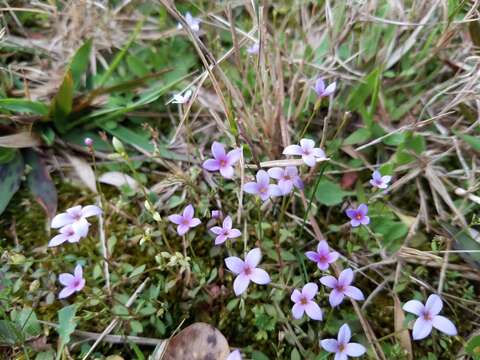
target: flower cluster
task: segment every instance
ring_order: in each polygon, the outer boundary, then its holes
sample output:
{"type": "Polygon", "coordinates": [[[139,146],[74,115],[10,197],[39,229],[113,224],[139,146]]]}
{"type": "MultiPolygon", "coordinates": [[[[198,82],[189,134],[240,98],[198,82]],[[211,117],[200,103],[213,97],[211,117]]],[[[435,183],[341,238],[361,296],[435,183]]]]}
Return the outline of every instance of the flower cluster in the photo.
{"type": "MultiPolygon", "coordinates": [[[[78,205],[68,209],[63,213],[58,214],[52,219],[51,228],[59,229],[59,234],[53,237],[48,244],[49,247],[57,246],[65,242],[74,243],[79,242],[81,238],[87,237],[90,225],[86,218],[93,216],[98,216],[102,214],[102,210],[98,206],[92,205],[88,205],[84,207],[78,205]]],[[[59,300],[70,296],[74,293],[83,289],[85,285],[85,280],[83,277],[83,270],[80,264],[75,267],[73,275],[69,273],[63,273],[59,275],[59,281],[65,287],[59,294],[59,300]]]]}

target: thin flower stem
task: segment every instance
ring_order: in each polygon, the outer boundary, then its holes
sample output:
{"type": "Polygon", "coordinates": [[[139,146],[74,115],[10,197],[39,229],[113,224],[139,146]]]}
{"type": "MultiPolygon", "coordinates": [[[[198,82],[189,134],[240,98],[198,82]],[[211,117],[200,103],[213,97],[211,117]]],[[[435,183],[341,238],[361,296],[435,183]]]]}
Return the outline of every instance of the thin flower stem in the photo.
{"type": "Polygon", "coordinates": [[[314,189],[309,199],[307,208],[304,215],[302,223],[302,225],[299,237],[300,238],[302,237],[306,223],[308,215],[312,206],[313,198],[314,197],[325,169],[325,166],[321,165],[322,166],[320,172],[318,176],[315,184],[314,189]]]}
{"type": "MultiPolygon", "coordinates": [[[[188,245],[187,243],[186,236],[184,235],[182,236],[183,254],[183,255],[186,260],[187,254],[187,249],[188,245]]],[[[190,270],[190,266],[188,266],[185,271],[185,281],[187,285],[190,283],[190,274],[191,276],[190,270]]]]}

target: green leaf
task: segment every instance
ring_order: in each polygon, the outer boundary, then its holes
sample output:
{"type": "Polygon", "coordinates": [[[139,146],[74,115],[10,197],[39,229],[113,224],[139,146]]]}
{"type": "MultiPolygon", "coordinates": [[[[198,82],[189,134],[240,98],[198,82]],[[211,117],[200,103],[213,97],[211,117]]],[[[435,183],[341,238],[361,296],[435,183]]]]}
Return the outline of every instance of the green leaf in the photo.
{"type": "Polygon", "coordinates": [[[32,308],[24,307],[20,312],[17,317],[16,322],[21,329],[23,333],[28,335],[30,337],[38,336],[42,330],[40,324],[36,315],[32,308]]]}
{"type": "Polygon", "coordinates": [[[126,59],[129,68],[136,76],[141,77],[145,76],[149,71],[149,70],[143,61],[139,58],[133,55],[129,55],[126,59]]]}
{"type": "Polygon", "coordinates": [[[252,354],[252,360],[269,360],[269,357],[267,356],[263,353],[259,351],[253,351],[252,354]]]}
{"type": "Polygon", "coordinates": [[[393,221],[389,220],[382,219],[375,222],[372,226],[374,232],[381,234],[383,237],[383,244],[389,251],[394,252],[398,251],[403,242],[403,238],[408,232],[408,227],[402,222],[393,221]]]}
{"type": "Polygon", "coordinates": [[[470,145],[473,149],[479,152],[480,152],[480,137],[477,137],[469,135],[463,134],[459,134],[460,138],[470,145]]]}
{"type": "Polygon", "coordinates": [[[290,356],[291,360],[301,360],[301,358],[300,354],[296,348],[295,347],[292,351],[290,356]]]}
{"type": "Polygon", "coordinates": [[[370,138],[371,134],[369,130],[365,128],[359,128],[354,132],[347,137],[344,142],[345,145],[352,145],[367,142],[370,138]]]}
{"type": "Polygon", "coordinates": [[[350,111],[360,111],[363,107],[365,110],[362,116],[368,129],[372,124],[372,115],[375,110],[378,97],[380,82],[380,78],[381,72],[379,67],[377,67],[365,77],[361,83],[352,90],[347,100],[347,106],[350,111]],[[370,104],[367,103],[370,97],[370,104]]]}
{"type": "Polygon", "coordinates": [[[50,106],[50,114],[54,121],[55,125],[59,131],[64,132],[66,127],[66,123],[65,121],[68,115],[71,113],[73,101],[73,96],[74,88],[72,74],[71,70],[68,70],[65,75],[62,84],[59,89],[57,93],[53,99],[50,106]]]}
{"type": "Polygon", "coordinates": [[[77,89],[80,83],[81,77],[86,71],[89,63],[89,61],[92,45],[92,39],[89,39],[77,50],[70,63],[70,69],[73,80],[74,87],[77,89]]]}
{"type": "Polygon", "coordinates": [[[59,326],[57,329],[60,339],[64,345],[68,344],[70,340],[70,336],[76,328],[76,323],[74,318],[78,306],[74,304],[69,306],[65,307],[58,311],[59,326]]]}
{"type": "Polygon", "coordinates": [[[19,189],[24,169],[24,162],[20,152],[16,151],[14,157],[10,162],[0,165],[0,215],[4,211],[13,196],[17,191],[19,189]]]}
{"type": "Polygon", "coordinates": [[[317,200],[324,205],[331,206],[336,205],[342,202],[344,197],[350,193],[343,191],[339,185],[330,181],[331,180],[324,179],[319,182],[317,190],[315,195],[317,200]]]}
{"type": "Polygon", "coordinates": [[[6,148],[0,147],[0,165],[3,164],[5,164],[13,160],[17,152],[17,150],[13,148],[6,148]]]}
{"type": "Polygon", "coordinates": [[[0,320],[0,343],[8,344],[13,345],[24,342],[24,338],[22,333],[15,323],[8,320],[0,320]]]}
{"type": "Polygon", "coordinates": [[[22,113],[29,113],[43,116],[47,116],[49,112],[48,106],[40,102],[21,99],[9,98],[4,99],[0,99],[0,110],[5,110],[17,112],[22,113]]]}
{"type": "Polygon", "coordinates": [[[476,360],[480,359],[480,336],[478,335],[471,338],[466,345],[465,348],[466,353],[473,357],[474,360],[476,360]]]}
{"type": "Polygon", "coordinates": [[[23,155],[26,163],[31,167],[31,171],[27,174],[27,183],[30,190],[36,200],[43,208],[50,219],[56,214],[57,206],[57,194],[56,189],[48,172],[46,165],[39,155],[34,150],[28,149],[23,150],[23,155]]]}

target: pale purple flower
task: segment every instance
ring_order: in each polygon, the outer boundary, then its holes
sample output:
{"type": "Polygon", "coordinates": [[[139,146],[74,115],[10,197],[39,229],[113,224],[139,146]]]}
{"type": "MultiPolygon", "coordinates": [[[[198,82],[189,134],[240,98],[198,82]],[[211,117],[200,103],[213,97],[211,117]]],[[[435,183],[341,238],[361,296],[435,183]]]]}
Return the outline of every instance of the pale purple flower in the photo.
{"type": "Polygon", "coordinates": [[[254,42],[251,46],[247,48],[247,53],[251,55],[255,55],[259,53],[259,51],[260,47],[259,42],[254,42]]]}
{"type": "Polygon", "coordinates": [[[325,152],[319,148],[315,148],[315,142],[310,139],[300,139],[300,145],[290,145],[286,147],[283,151],[283,155],[295,155],[302,156],[303,161],[309,166],[313,167],[318,159],[326,159],[325,152]]]}
{"type": "Polygon", "coordinates": [[[290,193],[295,185],[299,189],[303,189],[304,185],[302,180],[298,174],[297,167],[293,166],[288,166],[284,168],[279,167],[275,167],[268,170],[268,173],[271,178],[278,180],[278,185],[281,191],[282,191],[282,195],[286,195],[290,193]]]}
{"type": "Polygon", "coordinates": [[[92,139],[88,137],[84,139],[84,143],[87,147],[91,147],[93,144],[94,143],[93,139],[92,139]]]}
{"type": "Polygon", "coordinates": [[[226,359],[227,360],[242,360],[241,354],[239,350],[237,349],[230,353],[226,359]]]}
{"type": "Polygon", "coordinates": [[[318,78],[315,83],[314,89],[318,97],[327,97],[331,95],[335,91],[336,87],[336,82],[331,83],[331,84],[326,87],[325,88],[325,83],[323,79],[322,78],[318,78]]]}
{"type": "Polygon", "coordinates": [[[244,191],[250,194],[257,195],[265,202],[269,197],[277,196],[281,196],[282,192],[278,185],[270,184],[270,177],[265,170],[259,170],[256,175],[256,182],[249,182],[244,185],[244,191]]]}
{"type": "Polygon", "coordinates": [[[178,93],[173,96],[172,103],[183,104],[187,103],[189,100],[192,94],[192,90],[187,90],[183,95],[180,93],[178,93]]]}
{"type": "Polygon", "coordinates": [[[270,282],[270,277],[266,271],[257,267],[261,260],[261,250],[258,248],[254,248],[248,252],[245,258],[245,261],[235,256],[231,256],[225,259],[225,263],[228,269],[237,275],[233,285],[235,294],[238,296],[242,294],[247,288],[251,280],[252,281],[257,284],[264,285],[270,282]]]}
{"type": "Polygon", "coordinates": [[[386,175],[384,176],[383,177],[379,171],[374,171],[372,175],[372,179],[370,180],[370,184],[374,187],[376,187],[380,189],[384,189],[388,187],[388,185],[391,180],[391,176],[386,175]]]}
{"type": "Polygon", "coordinates": [[[223,144],[218,142],[214,142],[211,148],[212,154],[214,158],[206,160],[203,164],[203,169],[210,171],[220,171],[221,175],[225,178],[229,179],[233,177],[234,173],[233,165],[240,159],[241,153],[241,149],[236,148],[226,153],[225,148],[223,144]]]}
{"type": "Polygon", "coordinates": [[[178,235],[182,236],[188,232],[192,228],[197,226],[202,222],[198,218],[194,218],[194,207],[190,204],[184,208],[182,215],[176,214],[170,215],[168,218],[171,222],[178,225],[177,230],[178,235]]]}
{"type": "Polygon", "coordinates": [[[92,205],[88,205],[84,207],[79,205],[71,208],[67,209],[65,213],[61,213],[56,215],[52,220],[51,225],[52,228],[59,228],[63,227],[67,225],[72,225],[74,232],[81,237],[85,237],[87,235],[90,224],[86,219],[87,217],[100,215],[102,211],[98,206],[92,205]]]}
{"type": "Polygon", "coordinates": [[[325,271],[328,269],[330,264],[336,261],[339,257],[339,253],[334,251],[330,251],[327,241],[321,240],[317,247],[317,251],[307,251],[305,254],[308,259],[316,263],[319,269],[325,271]]]}
{"type": "Polygon", "coordinates": [[[348,324],[343,324],[340,328],[336,339],[325,339],[320,341],[321,347],[328,352],[335,353],[334,360],[346,360],[350,357],[360,357],[366,352],[366,348],[362,345],[357,343],[350,343],[351,335],[351,331],[348,324]]]}
{"type": "Polygon", "coordinates": [[[352,269],[348,268],[340,273],[338,280],[333,276],[330,275],[324,276],[319,281],[324,285],[332,289],[329,297],[330,306],[335,307],[343,302],[344,296],[346,296],[358,301],[364,300],[364,295],[360,289],[351,285],[353,281],[354,274],[352,269]]]}
{"type": "Polygon", "coordinates": [[[213,233],[217,235],[216,239],[215,240],[215,245],[219,245],[223,243],[228,239],[232,239],[241,236],[241,232],[237,229],[232,228],[232,220],[230,216],[228,216],[224,219],[223,223],[223,227],[215,226],[210,229],[213,233]]]}
{"type": "Polygon", "coordinates": [[[292,314],[295,319],[301,319],[305,311],[306,315],[314,320],[322,320],[323,316],[322,311],[316,302],[313,300],[316,295],[318,291],[318,286],[314,283],[308,283],[303,287],[301,292],[296,289],[292,292],[291,296],[291,300],[295,303],[292,308],[292,314]]]}
{"type": "Polygon", "coordinates": [[[75,267],[73,275],[69,273],[63,273],[59,275],[59,281],[64,287],[59,294],[59,299],[62,299],[71,296],[73,293],[81,291],[85,285],[85,280],[83,277],[83,271],[81,265],[79,264],[75,267]]]}
{"type": "Polygon", "coordinates": [[[367,205],[363,203],[359,205],[357,209],[351,208],[347,209],[346,211],[346,215],[351,219],[350,223],[352,227],[357,227],[361,225],[367,225],[370,223],[370,219],[367,215],[368,211],[368,207],[367,205]]]}
{"type": "MultiPolygon", "coordinates": [[[[201,20],[199,18],[193,17],[191,13],[189,12],[188,11],[185,15],[185,20],[187,24],[193,32],[198,32],[200,28],[200,24],[201,20]]],[[[183,26],[180,22],[177,26],[177,29],[183,29],[183,26]]]]}
{"type": "Polygon", "coordinates": [[[213,219],[217,219],[217,220],[221,218],[222,217],[222,213],[221,210],[212,210],[211,212],[211,216],[213,219]]]}
{"type": "Polygon", "coordinates": [[[75,231],[72,225],[71,224],[67,225],[66,225],[60,229],[60,234],[57,235],[52,238],[47,246],[52,247],[57,246],[67,241],[70,243],[74,243],[79,242],[82,237],[78,234],[75,231]]]}
{"type": "Polygon", "coordinates": [[[442,309],[443,303],[441,299],[438,295],[433,294],[428,297],[425,306],[419,300],[411,300],[404,304],[403,309],[418,316],[418,317],[414,324],[412,335],[414,340],[420,340],[428,336],[434,328],[450,336],[454,336],[457,335],[457,330],[454,324],[444,316],[438,315],[442,309]]]}

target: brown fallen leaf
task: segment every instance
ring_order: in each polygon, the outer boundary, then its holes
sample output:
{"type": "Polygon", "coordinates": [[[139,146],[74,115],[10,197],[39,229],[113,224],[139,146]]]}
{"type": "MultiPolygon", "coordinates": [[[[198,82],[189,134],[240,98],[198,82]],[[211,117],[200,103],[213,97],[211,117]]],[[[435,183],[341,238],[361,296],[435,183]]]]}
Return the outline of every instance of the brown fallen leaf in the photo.
{"type": "Polygon", "coordinates": [[[183,330],[171,339],[165,352],[161,358],[163,360],[225,360],[229,354],[229,348],[227,340],[219,330],[209,324],[203,323],[194,323],[183,330]]]}
{"type": "Polygon", "coordinates": [[[394,328],[397,335],[396,336],[399,341],[401,346],[407,353],[408,359],[411,360],[413,359],[412,346],[410,336],[408,330],[404,328],[405,315],[401,307],[400,301],[397,295],[395,294],[393,295],[394,301],[394,328]]]}

